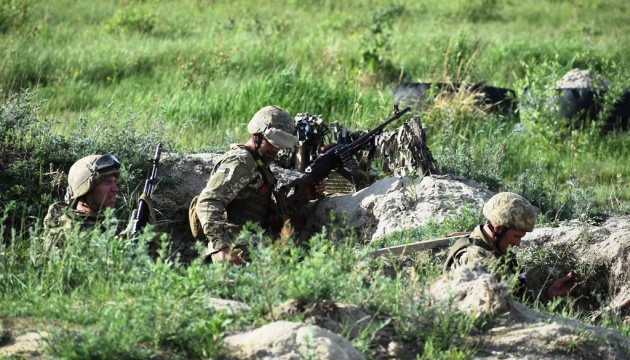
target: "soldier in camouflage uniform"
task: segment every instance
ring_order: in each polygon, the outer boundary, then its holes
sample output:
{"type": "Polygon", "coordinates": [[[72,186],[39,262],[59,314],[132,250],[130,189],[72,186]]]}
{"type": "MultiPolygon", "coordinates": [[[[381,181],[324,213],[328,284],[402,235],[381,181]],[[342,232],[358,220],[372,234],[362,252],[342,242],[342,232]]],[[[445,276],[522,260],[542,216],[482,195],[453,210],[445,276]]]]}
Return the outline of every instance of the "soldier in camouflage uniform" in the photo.
{"type": "Polygon", "coordinates": [[[116,198],[119,190],[116,184],[116,180],[120,173],[120,162],[112,155],[91,155],[82,158],[73,164],[69,171],[68,178],[68,186],[64,201],[57,202],[51,205],[44,220],[44,226],[47,241],[53,242],[57,245],[64,233],[76,224],[83,230],[92,230],[99,224],[104,209],[115,207],[116,198]]]}
{"type": "MultiPolygon", "coordinates": [[[[280,149],[287,149],[295,147],[298,141],[295,135],[295,121],[285,110],[274,106],[266,106],[258,111],[248,124],[248,131],[252,136],[245,145],[234,145],[222,157],[214,167],[207,183],[197,200],[195,211],[205,235],[209,242],[205,256],[211,256],[212,262],[228,260],[232,263],[239,263],[243,262],[241,244],[236,244],[235,239],[244,224],[249,221],[256,223],[273,235],[278,224],[272,193],[276,180],[269,167],[269,163],[273,161],[280,149]]],[[[324,187],[320,181],[313,189],[305,189],[303,200],[311,200],[323,195],[324,187]]]]}
{"type": "MultiPolygon", "coordinates": [[[[509,192],[501,192],[492,197],[483,207],[483,213],[487,220],[485,224],[478,225],[468,237],[459,239],[451,248],[444,265],[445,272],[466,264],[481,261],[487,262],[493,260],[499,260],[511,272],[520,274],[520,279],[523,286],[521,290],[525,290],[527,286],[527,279],[526,274],[520,272],[515,256],[509,249],[513,246],[520,246],[521,240],[527,233],[533,231],[536,219],[536,210],[526,199],[517,194],[509,192]]],[[[558,296],[565,297],[576,283],[576,275],[573,271],[553,283],[550,287],[541,290],[539,294],[534,295],[542,302],[558,296]]]]}

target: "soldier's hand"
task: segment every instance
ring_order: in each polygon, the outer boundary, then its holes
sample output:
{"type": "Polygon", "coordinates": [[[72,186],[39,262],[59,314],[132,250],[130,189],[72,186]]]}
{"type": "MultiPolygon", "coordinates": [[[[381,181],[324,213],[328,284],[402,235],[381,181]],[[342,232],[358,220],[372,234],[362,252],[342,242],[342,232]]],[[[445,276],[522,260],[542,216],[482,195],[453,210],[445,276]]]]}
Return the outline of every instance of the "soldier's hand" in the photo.
{"type": "Polygon", "coordinates": [[[319,180],[311,185],[306,185],[300,190],[300,194],[299,198],[303,200],[315,200],[326,195],[325,190],[325,185],[323,180],[319,180]]]}
{"type": "Polygon", "coordinates": [[[548,298],[552,299],[559,296],[564,297],[577,285],[579,280],[578,275],[575,271],[570,271],[567,275],[555,281],[548,290],[547,293],[548,298]]]}
{"type": "Polygon", "coordinates": [[[314,189],[318,197],[325,197],[326,195],[326,186],[324,182],[324,180],[318,180],[314,185],[314,189]]]}
{"type": "Polygon", "coordinates": [[[229,261],[230,264],[239,264],[241,263],[241,259],[239,253],[239,251],[233,250],[231,250],[227,247],[226,247],[216,253],[213,257],[213,261],[229,261]]]}
{"type": "Polygon", "coordinates": [[[319,148],[321,154],[322,154],[329,150],[337,144],[333,142],[319,148]]]}
{"type": "MultiPolygon", "coordinates": [[[[332,148],[337,145],[337,144],[333,142],[321,147],[320,148],[320,154],[324,154],[324,153],[332,148]]],[[[341,162],[344,166],[348,164],[350,162],[351,158],[350,156],[346,156],[342,158],[341,157],[341,162]]]]}

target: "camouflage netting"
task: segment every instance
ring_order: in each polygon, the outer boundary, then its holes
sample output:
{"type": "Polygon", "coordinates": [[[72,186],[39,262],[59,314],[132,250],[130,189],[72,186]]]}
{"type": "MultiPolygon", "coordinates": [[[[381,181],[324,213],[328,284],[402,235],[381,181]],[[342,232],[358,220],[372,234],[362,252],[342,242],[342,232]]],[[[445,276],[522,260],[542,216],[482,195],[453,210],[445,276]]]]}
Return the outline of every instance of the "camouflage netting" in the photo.
{"type": "Polygon", "coordinates": [[[414,116],[394,131],[386,132],[378,137],[376,145],[377,148],[376,157],[381,157],[383,161],[383,172],[390,173],[395,176],[425,176],[433,174],[438,174],[437,169],[437,164],[426,142],[426,134],[419,116],[414,116]]]}

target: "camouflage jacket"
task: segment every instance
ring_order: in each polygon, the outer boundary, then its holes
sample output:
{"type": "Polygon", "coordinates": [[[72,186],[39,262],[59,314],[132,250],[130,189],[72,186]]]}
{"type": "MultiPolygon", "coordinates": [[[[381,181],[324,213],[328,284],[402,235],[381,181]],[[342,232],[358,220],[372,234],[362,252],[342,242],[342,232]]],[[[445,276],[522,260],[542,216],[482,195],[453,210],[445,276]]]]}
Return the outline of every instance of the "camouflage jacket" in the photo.
{"type": "Polygon", "coordinates": [[[496,246],[484,236],[482,230],[483,225],[478,225],[469,236],[458,240],[451,248],[448,255],[443,268],[444,272],[475,262],[480,261],[487,263],[494,261],[495,264],[502,265],[510,273],[519,275],[518,282],[513,290],[513,294],[518,298],[526,297],[531,300],[535,299],[544,302],[549,300],[546,295],[548,288],[544,286],[544,280],[538,279],[538,275],[535,271],[527,272],[519,268],[516,256],[511,252],[508,254],[502,254],[496,246]]]}
{"type": "Polygon", "coordinates": [[[58,202],[51,204],[44,219],[44,240],[49,243],[55,246],[59,246],[63,242],[68,231],[74,226],[78,226],[80,231],[88,231],[97,228],[100,223],[99,216],[102,217],[102,214],[89,214],[85,212],[70,208],[65,202],[58,202]]]}
{"type": "Polygon", "coordinates": [[[209,241],[209,254],[234,244],[235,239],[244,224],[248,221],[256,223],[266,230],[275,225],[275,205],[272,198],[272,193],[275,182],[275,178],[267,165],[257,158],[256,153],[234,144],[229,151],[225,153],[213,169],[206,185],[199,196],[196,207],[196,212],[205,234],[209,241]]]}
{"type": "Polygon", "coordinates": [[[483,225],[478,225],[468,237],[460,239],[451,247],[443,270],[446,271],[471,263],[478,261],[486,261],[492,259],[501,259],[506,256],[509,257],[509,261],[515,261],[513,254],[503,255],[495,245],[490,240],[486,239],[481,230],[483,225]]]}

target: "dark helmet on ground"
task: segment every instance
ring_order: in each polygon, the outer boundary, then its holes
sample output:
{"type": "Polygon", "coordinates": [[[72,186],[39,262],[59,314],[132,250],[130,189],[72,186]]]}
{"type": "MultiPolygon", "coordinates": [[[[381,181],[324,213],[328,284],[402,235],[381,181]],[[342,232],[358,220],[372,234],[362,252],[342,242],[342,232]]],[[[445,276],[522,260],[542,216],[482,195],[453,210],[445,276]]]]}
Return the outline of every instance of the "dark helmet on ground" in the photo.
{"type": "Polygon", "coordinates": [[[69,171],[68,178],[68,185],[65,197],[65,201],[69,204],[73,205],[77,199],[87,194],[99,184],[112,175],[118,177],[120,173],[120,162],[111,154],[105,155],[90,155],[82,158],[73,164],[69,171]]]}
{"type": "Polygon", "coordinates": [[[265,138],[273,145],[281,149],[289,149],[295,147],[299,141],[295,135],[295,122],[291,115],[281,108],[274,106],[266,106],[255,113],[248,125],[248,132],[251,134],[260,134],[265,138]]]}
{"type": "Polygon", "coordinates": [[[483,214],[491,223],[511,229],[529,232],[533,231],[536,220],[536,210],[523,196],[510,192],[502,192],[493,196],[483,207],[483,214]]]}

